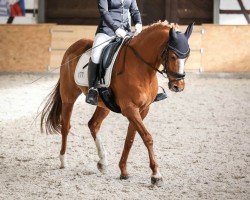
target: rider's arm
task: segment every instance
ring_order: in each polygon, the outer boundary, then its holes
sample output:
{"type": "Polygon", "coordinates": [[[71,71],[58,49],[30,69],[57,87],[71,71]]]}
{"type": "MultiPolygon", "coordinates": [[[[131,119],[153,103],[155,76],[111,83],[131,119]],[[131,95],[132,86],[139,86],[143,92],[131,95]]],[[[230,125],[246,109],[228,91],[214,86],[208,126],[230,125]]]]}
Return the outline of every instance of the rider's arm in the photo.
{"type": "Polygon", "coordinates": [[[132,0],[132,2],[130,6],[129,10],[131,14],[132,19],[135,24],[142,24],[141,16],[138,8],[136,0],[132,0]]]}
{"type": "Polygon", "coordinates": [[[101,16],[105,23],[115,32],[119,27],[120,26],[116,24],[116,23],[112,18],[109,12],[108,5],[108,1],[106,0],[98,0],[98,8],[101,16]]]}

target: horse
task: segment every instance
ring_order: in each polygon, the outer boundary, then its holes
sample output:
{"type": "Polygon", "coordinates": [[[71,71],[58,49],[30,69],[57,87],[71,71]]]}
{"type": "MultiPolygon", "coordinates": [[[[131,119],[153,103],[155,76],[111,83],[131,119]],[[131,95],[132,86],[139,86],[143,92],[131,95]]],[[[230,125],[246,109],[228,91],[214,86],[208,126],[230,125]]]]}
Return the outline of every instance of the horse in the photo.
{"type": "MultiPolygon", "coordinates": [[[[179,51],[170,48],[169,43],[171,37],[175,38],[178,32],[178,25],[160,21],[149,26],[131,40],[121,48],[113,69],[111,83],[110,87],[114,94],[116,103],[121,109],[121,114],[128,119],[129,123],[123,151],[119,164],[120,172],[121,170],[120,179],[128,179],[129,175],[127,169],[127,159],[137,131],[142,139],[148,151],[150,166],[152,171],[151,180],[152,184],[160,185],[163,181],[154,153],[152,136],[144,125],[143,120],[147,115],[152,104],[157,94],[158,89],[157,72],[165,74],[169,81],[168,86],[171,91],[178,92],[184,91],[185,83],[184,79],[185,75],[184,65],[187,58],[188,58],[189,52],[183,58],[179,58],[179,51]],[[160,71],[162,64],[164,69],[160,71]]],[[[61,162],[60,168],[65,168],[67,165],[66,154],[67,139],[69,131],[71,127],[70,122],[73,107],[76,100],[80,94],[87,94],[88,88],[77,85],[74,80],[74,74],[77,63],[79,59],[79,56],[91,48],[93,44],[93,40],[87,39],[81,39],[70,46],[67,50],[63,57],[59,80],[50,95],[41,113],[41,130],[45,126],[47,133],[61,133],[62,139],[61,148],[59,157],[61,162]]],[[[107,158],[107,154],[102,143],[100,135],[98,132],[103,121],[108,115],[110,111],[105,105],[99,97],[98,104],[94,113],[88,124],[91,134],[96,144],[99,159],[97,166],[100,171],[104,172],[108,165],[107,158]]],[[[193,24],[190,24],[187,28],[185,34],[181,33],[188,40],[192,32],[193,24]]],[[[182,43],[177,40],[177,44],[182,43]]]]}

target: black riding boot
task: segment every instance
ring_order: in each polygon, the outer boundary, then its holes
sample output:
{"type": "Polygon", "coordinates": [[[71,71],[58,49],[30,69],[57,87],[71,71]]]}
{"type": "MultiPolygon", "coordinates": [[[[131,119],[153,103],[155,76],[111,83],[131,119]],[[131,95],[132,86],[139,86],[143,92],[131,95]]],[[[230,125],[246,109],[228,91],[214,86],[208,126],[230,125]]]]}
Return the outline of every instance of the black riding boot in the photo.
{"type": "Polygon", "coordinates": [[[96,87],[97,83],[97,78],[98,64],[93,63],[91,59],[90,58],[88,69],[88,78],[89,86],[89,90],[86,96],[86,103],[92,104],[93,105],[97,105],[98,103],[98,92],[96,87]]]}

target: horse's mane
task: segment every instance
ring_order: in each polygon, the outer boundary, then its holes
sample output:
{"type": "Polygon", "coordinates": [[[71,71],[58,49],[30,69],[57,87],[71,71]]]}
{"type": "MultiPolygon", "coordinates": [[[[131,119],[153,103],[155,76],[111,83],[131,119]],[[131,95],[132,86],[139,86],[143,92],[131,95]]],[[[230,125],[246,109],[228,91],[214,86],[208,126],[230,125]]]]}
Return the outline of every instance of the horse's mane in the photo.
{"type": "Polygon", "coordinates": [[[159,21],[150,25],[144,29],[143,30],[137,37],[139,38],[140,37],[144,37],[144,35],[146,35],[152,32],[152,31],[156,31],[160,29],[160,30],[163,29],[170,30],[171,28],[175,28],[175,30],[178,30],[179,27],[178,24],[168,23],[168,21],[164,20],[166,21],[159,21]]]}

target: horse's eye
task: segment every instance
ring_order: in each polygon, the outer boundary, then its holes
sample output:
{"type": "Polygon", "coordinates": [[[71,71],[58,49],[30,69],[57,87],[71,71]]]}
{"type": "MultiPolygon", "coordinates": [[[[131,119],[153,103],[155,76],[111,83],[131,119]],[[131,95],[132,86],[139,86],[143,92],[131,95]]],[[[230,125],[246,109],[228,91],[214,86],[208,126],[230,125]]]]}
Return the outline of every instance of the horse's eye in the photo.
{"type": "Polygon", "coordinates": [[[171,54],[171,59],[174,60],[176,60],[176,56],[172,55],[171,54]]]}

